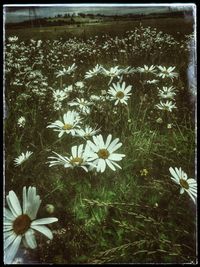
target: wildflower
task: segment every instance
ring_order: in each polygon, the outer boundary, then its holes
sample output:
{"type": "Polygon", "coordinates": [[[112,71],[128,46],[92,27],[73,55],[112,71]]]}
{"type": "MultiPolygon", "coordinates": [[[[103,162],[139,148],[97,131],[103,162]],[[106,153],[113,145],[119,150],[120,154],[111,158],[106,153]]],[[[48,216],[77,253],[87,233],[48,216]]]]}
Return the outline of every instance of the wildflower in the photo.
{"type": "Polygon", "coordinates": [[[71,106],[77,106],[81,112],[85,114],[89,114],[90,113],[90,109],[89,106],[93,105],[93,102],[90,102],[84,99],[85,98],[78,99],[80,98],[76,98],[76,101],[69,102],[68,105],[71,106]]]}
{"type": "Polygon", "coordinates": [[[19,127],[22,127],[22,129],[25,125],[26,121],[25,117],[21,116],[18,120],[17,125],[18,123],[19,127]]]}
{"type": "Polygon", "coordinates": [[[19,39],[18,38],[17,36],[12,36],[8,37],[8,40],[11,42],[15,42],[19,39]]]}
{"type": "Polygon", "coordinates": [[[9,192],[6,198],[9,209],[4,208],[4,255],[6,264],[12,263],[19,248],[21,241],[23,241],[26,245],[32,249],[36,249],[37,245],[35,237],[35,230],[38,231],[46,236],[50,239],[54,238],[53,237],[51,230],[44,225],[49,224],[59,220],[56,218],[50,218],[36,219],[37,213],[41,203],[40,195],[36,195],[36,188],[29,186],[28,191],[24,185],[23,190],[23,202],[22,209],[18,198],[13,190],[9,192]]]}
{"type": "Polygon", "coordinates": [[[58,131],[60,132],[58,136],[60,138],[65,133],[75,135],[75,130],[81,127],[77,124],[81,123],[81,119],[78,113],[74,111],[69,111],[63,115],[63,119],[64,123],[61,121],[57,120],[53,123],[46,127],[48,128],[52,128],[55,130],[53,131],[58,131]]]}
{"type": "Polygon", "coordinates": [[[62,101],[68,97],[68,96],[65,91],[61,90],[56,90],[54,91],[53,92],[53,97],[55,101],[62,101]]]}
{"type": "Polygon", "coordinates": [[[101,130],[99,129],[94,129],[88,126],[86,126],[85,129],[80,129],[76,130],[76,134],[81,137],[85,139],[87,139],[92,136],[99,132],[101,130]]]}
{"type": "Polygon", "coordinates": [[[152,80],[146,80],[145,83],[148,84],[156,84],[160,81],[155,79],[154,79],[152,80]]]}
{"type": "Polygon", "coordinates": [[[167,68],[164,66],[158,66],[158,68],[160,71],[161,72],[157,74],[157,76],[163,78],[163,79],[165,78],[169,78],[174,79],[172,78],[178,77],[178,73],[172,71],[176,68],[174,67],[176,66],[167,68]]]}
{"type": "Polygon", "coordinates": [[[73,86],[71,85],[68,86],[63,89],[63,90],[65,93],[69,93],[73,91],[73,86]]]}
{"type": "Polygon", "coordinates": [[[85,79],[92,78],[92,77],[97,75],[101,72],[102,68],[102,66],[97,64],[93,69],[88,71],[87,73],[86,71],[85,78],[85,79]]]}
{"type": "Polygon", "coordinates": [[[107,94],[106,90],[101,90],[101,95],[105,96],[107,94]]]}
{"type": "Polygon", "coordinates": [[[161,91],[161,89],[159,89],[158,94],[159,97],[165,99],[174,99],[174,96],[177,94],[174,92],[174,88],[171,86],[169,87],[163,87],[161,91]]]}
{"type": "Polygon", "coordinates": [[[170,129],[172,128],[172,124],[167,124],[167,128],[170,129]]]}
{"type": "Polygon", "coordinates": [[[186,191],[193,201],[195,204],[195,199],[197,196],[197,183],[195,179],[191,178],[188,179],[188,177],[186,173],[181,169],[181,167],[178,169],[176,166],[174,169],[171,167],[170,166],[169,170],[172,176],[171,178],[175,183],[181,185],[180,194],[182,194],[186,191]]]}
{"type": "Polygon", "coordinates": [[[148,174],[148,170],[147,169],[143,169],[140,171],[140,175],[143,176],[147,176],[148,174]]]}
{"type": "Polygon", "coordinates": [[[156,72],[155,66],[153,65],[150,66],[150,67],[146,65],[143,66],[145,67],[138,67],[137,70],[141,73],[150,73],[155,74],[156,72]]]}
{"type": "Polygon", "coordinates": [[[56,109],[56,111],[61,109],[62,107],[62,103],[59,101],[56,102],[55,101],[53,105],[54,109],[55,111],[56,109]]]}
{"type": "Polygon", "coordinates": [[[162,118],[159,117],[156,121],[158,124],[162,124],[163,122],[162,118]]]}
{"type": "Polygon", "coordinates": [[[86,172],[88,172],[88,168],[85,166],[90,165],[92,164],[87,161],[88,159],[88,153],[86,153],[83,147],[84,145],[82,144],[78,146],[73,146],[71,149],[71,157],[63,156],[55,152],[52,152],[58,157],[52,156],[54,157],[49,157],[47,158],[51,159],[49,167],[51,167],[57,165],[62,165],[66,168],[70,168],[79,167],[83,168],[86,172]]]}
{"type": "Polygon", "coordinates": [[[92,101],[97,101],[101,100],[101,97],[96,95],[91,95],[90,98],[92,101]]]}
{"type": "Polygon", "coordinates": [[[106,76],[111,77],[109,82],[108,85],[111,83],[114,77],[120,78],[121,72],[121,70],[117,68],[119,67],[117,66],[115,67],[111,67],[110,70],[106,70],[105,68],[102,68],[102,74],[106,76]]]}
{"type": "Polygon", "coordinates": [[[129,98],[131,94],[132,93],[128,93],[131,91],[132,87],[130,84],[126,89],[126,85],[124,81],[121,86],[119,82],[116,84],[113,83],[113,87],[110,87],[109,91],[108,89],[108,94],[112,95],[111,96],[110,100],[115,100],[115,105],[117,105],[119,103],[127,105],[127,101],[129,98]]]}
{"type": "Polygon", "coordinates": [[[160,103],[156,105],[157,108],[161,110],[165,110],[171,112],[172,112],[172,109],[177,108],[174,102],[173,104],[172,101],[168,101],[168,99],[164,104],[161,100],[160,103]]]}
{"type": "Polygon", "coordinates": [[[25,162],[33,153],[33,152],[28,151],[25,153],[21,153],[21,155],[20,155],[15,159],[14,160],[16,166],[18,166],[25,162]]]}
{"type": "Polygon", "coordinates": [[[84,83],[81,81],[79,81],[75,83],[76,86],[80,88],[83,88],[84,87],[84,83]]]}
{"type": "Polygon", "coordinates": [[[109,133],[105,143],[102,136],[103,135],[93,136],[93,141],[92,143],[89,139],[87,142],[88,150],[87,148],[88,156],[88,161],[92,161],[92,163],[96,166],[97,172],[104,172],[106,168],[106,164],[107,165],[114,171],[117,169],[114,167],[122,168],[115,162],[117,161],[121,161],[122,159],[125,155],[124,154],[114,153],[116,150],[122,146],[122,143],[119,143],[119,138],[114,139],[111,143],[112,137],[111,133],[110,135],[109,133]]]}
{"type": "Polygon", "coordinates": [[[66,69],[67,68],[63,68],[63,70],[56,72],[56,76],[57,74],[56,78],[61,76],[68,75],[72,74],[75,70],[77,67],[74,62],[73,64],[66,69]]]}

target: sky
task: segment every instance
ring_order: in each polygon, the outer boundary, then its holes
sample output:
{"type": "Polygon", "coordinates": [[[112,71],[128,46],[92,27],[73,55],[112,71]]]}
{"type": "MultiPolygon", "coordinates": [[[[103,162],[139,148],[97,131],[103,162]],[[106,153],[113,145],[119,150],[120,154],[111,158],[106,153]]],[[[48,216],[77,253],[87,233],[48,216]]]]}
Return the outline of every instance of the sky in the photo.
{"type": "MultiPolygon", "coordinates": [[[[97,14],[99,13],[105,15],[118,15],[131,14],[129,13],[136,14],[141,14],[141,13],[145,14],[165,12],[169,12],[169,6],[160,6],[152,7],[152,5],[145,6],[127,6],[123,5],[118,7],[114,6],[110,7],[110,6],[104,7],[106,6],[99,6],[99,7],[88,5],[90,6],[57,6],[55,5],[50,7],[44,6],[42,7],[37,5],[34,9],[36,11],[33,11],[33,7],[30,6],[29,8],[25,7],[21,7],[18,5],[12,7],[8,6],[4,7],[5,22],[8,23],[20,22],[34,18],[36,15],[36,18],[53,17],[59,14],[63,15],[69,13],[69,14],[78,13],[82,13],[89,14],[87,13],[97,14]]],[[[188,6],[183,5],[179,6],[174,6],[173,9],[175,10],[188,8],[188,6]]]]}

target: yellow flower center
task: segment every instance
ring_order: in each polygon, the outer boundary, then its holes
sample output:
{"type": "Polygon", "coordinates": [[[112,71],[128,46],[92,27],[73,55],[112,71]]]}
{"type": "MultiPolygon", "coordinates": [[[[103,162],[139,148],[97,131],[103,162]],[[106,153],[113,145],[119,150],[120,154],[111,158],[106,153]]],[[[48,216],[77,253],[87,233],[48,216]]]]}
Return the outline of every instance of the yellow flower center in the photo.
{"type": "Polygon", "coordinates": [[[189,185],[187,181],[183,179],[180,179],[180,184],[183,188],[188,189],[189,189],[189,185]]]}
{"type": "Polygon", "coordinates": [[[124,93],[122,91],[118,91],[116,95],[116,97],[122,99],[124,97],[124,93]]]}
{"type": "Polygon", "coordinates": [[[162,71],[163,74],[168,75],[169,73],[169,71],[165,70],[167,71],[162,71]]]}
{"type": "Polygon", "coordinates": [[[71,161],[70,160],[71,164],[77,165],[81,165],[79,164],[83,163],[83,159],[79,157],[77,157],[73,158],[71,161]]]}
{"type": "Polygon", "coordinates": [[[19,216],[14,220],[13,224],[13,228],[14,232],[18,235],[22,235],[23,234],[29,229],[31,224],[31,220],[28,215],[24,214],[19,216]]]}
{"type": "Polygon", "coordinates": [[[69,124],[66,124],[63,126],[63,130],[69,130],[73,128],[73,125],[69,124]]]}
{"type": "Polygon", "coordinates": [[[106,159],[109,157],[110,153],[109,154],[108,150],[104,149],[100,149],[97,154],[99,158],[106,159]]]}

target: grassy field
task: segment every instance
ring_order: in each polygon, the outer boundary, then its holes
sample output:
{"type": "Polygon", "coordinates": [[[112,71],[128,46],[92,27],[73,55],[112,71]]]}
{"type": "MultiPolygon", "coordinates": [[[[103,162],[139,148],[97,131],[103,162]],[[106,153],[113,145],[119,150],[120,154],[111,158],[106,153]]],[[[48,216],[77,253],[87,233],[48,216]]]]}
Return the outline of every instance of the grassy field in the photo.
{"type": "Polygon", "coordinates": [[[174,35],[179,37],[185,34],[189,34],[192,30],[193,26],[191,19],[175,18],[162,18],[160,19],[149,19],[137,21],[129,20],[131,21],[124,21],[93,23],[89,23],[83,24],[79,27],[76,25],[59,26],[32,28],[11,30],[7,29],[7,35],[16,35],[26,40],[31,38],[42,39],[54,39],[60,37],[60,36],[65,37],[71,37],[75,36],[86,37],[107,33],[113,35],[120,35],[129,30],[133,30],[141,24],[146,27],[149,26],[154,28],[155,27],[160,30],[166,33],[174,35]]]}
{"type": "MultiPolygon", "coordinates": [[[[191,178],[195,178],[195,110],[196,96],[188,79],[188,67],[190,60],[193,25],[190,21],[179,18],[168,18],[150,20],[85,24],[80,26],[33,28],[13,30],[6,30],[5,79],[5,94],[6,110],[4,128],[5,152],[5,190],[6,196],[12,189],[22,202],[22,187],[35,186],[42,202],[36,218],[57,217],[58,221],[48,226],[54,235],[52,241],[35,230],[37,245],[33,250],[21,243],[15,258],[25,263],[145,263],[196,263],[196,205],[188,183],[183,181],[184,173],[180,173],[178,184],[174,183],[169,168],[181,168],[191,178]],[[98,142],[98,135],[102,135],[104,141],[112,135],[112,140],[118,138],[121,143],[114,152],[103,146],[100,140],[97,155],[105,163],[107,168],[99,173],[98,166],[84,170],[82,156],[73,156],[68,167],[60,160],[60,165],[50,166],[50,157],[55,156],[54,152],[70,158],[72,146],[84,145],[85,151],[88,144],[94,147],[98,142]],[[71,122],[63,122],[63,115],[72,110],[77,111],[82,120],[77,119],[79,130],[89,126],[100,131],[82,138],[75,125],[76,135],[72,134],[71,122]],[[30,157],[14,165],[14,160],[27,151],[34,152],[30,157]],[[58,120],[61,127],[59,131],[47,127],[58,120]],[[119,166],[107,162],[113,153],[118,154],[113,156],[119,166]],[[121,90],[114,95],[110,90],[116,87],[121,90]],[[122,91],[123,83],[131,91],[122,91]],[[75,102],[83,98],[85,102],[81,105],[75,102]],[[161,106],[167,101],[171,101],[169,105],[161,106]],[[63,136],[57,136],[63,130],[63,136]]],[[[27,228],[23,226],[20,235],[26,234],[27,228]]]]}

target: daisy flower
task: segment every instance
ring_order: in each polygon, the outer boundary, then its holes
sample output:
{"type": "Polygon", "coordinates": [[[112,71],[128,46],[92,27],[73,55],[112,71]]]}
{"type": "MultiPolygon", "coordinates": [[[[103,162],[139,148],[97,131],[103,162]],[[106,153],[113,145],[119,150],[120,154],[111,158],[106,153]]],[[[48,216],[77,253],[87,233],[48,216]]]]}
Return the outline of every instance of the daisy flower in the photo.
{"type": "Polygon", "coordinates": [[[57,74],[56,78],[61,76],[68,75],[72,74],[75,70],[77,67],[74,62],[73,64],[66,69],[67,68],[63,68],[63,70],[56,72],[56,76],[57,74]]]}
{"type": "Polygon", "coordinates": [[[172,109],[177,108],[175,104],[176,103],[171,102],[173,101],[168,101],[168,99],[165,103],[161,101],[160,102],[160,103],[156,105],[157,108],[161,110],[165,110],[171,112],[172,112],[172,109]]]}
{"type": "Polygon", "coordinates": [[[18,41],[18,37],[16,36],[12,36],[8,37],[8,39],[10,42],[14,42],[18,41]]]}
{"type": "Polygon", "coordinates": [[[82,88],[84,87],[84,83],[81,81],[79,81],[75,83],[75,86],[81,89],[82,88]]]}
{"type": "Polygon", "coordinates": [[[178,77],[178,73],[172,71],[176,68],[174,67],[176,66],[167,68],[164,66],[158,66],[158,68],[160,71],[161,72],[157,74],[157,76],[163,78],[163,79],[165,78],[169,78],[174,79],[172,78],[178,77]]]}
{"type": "Polygon", "coordinates": [[[127,88],[125,82],[123,82],[121,86],[119,82],[116,84],[112,84],[113,87],[110,87],[110,88],[107,93],[111,95],[110,99],[115,101],[115,105],[117,105],[119,103],[127,105],[127,101],[129,98],[131,94],[130,92],[132,88],[132,87],[130,84],[127,88]]]}
{"type": "Polygon", "coordinates": [[[63,91],[66,93],[71,93],[73,90],[73,86],[71,85],[68,86],[63,89],[63,91]]]}
{"type": "Polygon", "coordinates": [[[55,102],[54,102],[53,106],[55,111],[60,110],[62,107],[62,103],[59,101],[55,102]]]}
{"type": "Polygon", "coordinates": [[[111,77],[109,82],[108,85],[112,82],[113,78],[116,77],[119,79],[120,79],[120,76],[122,72],[121,71],[117,65],[116,67],[112,67],[108,70],[107,70],[104,68],[102,68],[102,74],[106,76],[111,77]]]}
{"type": "Polygon", "coordinates": [[[165,99],[174,99],[174,97],[176,94],[174,91],[174,87],[170,86],[171,87],[164,87],[161,89],[159,89],[158,94],[159,97],[165,99]]]}
{"type": "Polygon", "coordinates": [[[129,65],[127,68],[121,69],[121,74],[123,74],[127,75],[132,74],[136,72],[136,69],[135,68],[131,68],[129,65]]]}
{"type": "Polygon", "coordinates": [[[155,74],[156,72],[155,66],[153,65],[150,66],[150,67],[146,65],[142,66],[144,67],[139,67],[137,68],[138,72],[143,73],[150,73],[155,74]]]}
{"type": "Polygon", "coordinates": [[[19,200],[14,191],[9,191],[9,192],[6,198],[9,209],[4,208],[4,257],[6,265],[12,262],[16,255],[22,240],[24,244],[32,249],[36,249],[37,245],[35,237],[35,230],[43,234],[50,239],[54,238],[53,237],[51,230],[44,225],[49,224],[58,221],[58,219],[53,217],[50,218],[36,219],[37,213],[41,203],[40,195],[36,195],[36,188],[29,186],[28,190],[23,186],[23,204],[21,208],[19,200]]]}
{"type": "Polygon", "coordinates": [[[85,129],[80,129],[76,130],[77,137],[78,136],[79,136],[85,139],[87,139],[92,136],[99,132],[101,130],[99,129],[94,129],[88,126],[85,126],[85,129]]]}
{"type": "Polygon", "coordinates": [[[145,83],[148,84],[155,84],[159,83],[159,80],[154,79],[152,80],[146,80],[145,83]]]}
{"type": "Polygon", "coordinates": [[[25,117],[21,116],[18,120],[17,125],[18,123],[19,127],[22,127],[22,129],[25,125],[26,121],[25,117]]]}
{"type": "Polygon", "coordinates": [[[88,71],[87,73],[86,71],[85,78],[85,79],[92,78],[92,77],[97,75],[101,72],[102,66],[97,64],[93,69],[88,71]]]}
{"type": "Polygon", "coordinates": [[[88,168],[85,166],[90,165],[92,164],[88,162],[87,163],[88,156],[86,152],[85,154],[84,145],[82,144],[78,146],[73,146],[71,149],[71,157],[63,156],[55,152],[52,152],[58,157],[52,156],[54,157],[49,157],[47,158],[51,159],[49,167],[51,167],[57,165],[62,165],[66,168],[70,168],[79,167],[83,168],[86,172],[88,172],[88,168]]]}
{"type": "Polygon", "coordinates": [[[57,120],[53,123],[46,127],[48,128],[52,128],[55,130],[53,131],[58,131],[59,133],[58,137],[60,138],[65,133],[75,135],[75,133],[76,129],[80,128],[79,123],[81,123],[81,119],[78,113],[77,112],[72,110],[73,111],[69,111],[63,115],[63,120],[64,122],[57,120]]]}
{"type": "Polygon", "coordinates": [[[69,106],[77,106],[81,112],[85,114],[89,114],[90,113],[90,109],[89,106],[93,105],[93,102],[90,102],[86,100],[83,98],[76,98],[76,102],[75,100],[73,101],[68,103],[69,106]]]}
{"type": "Polygon", "coordinates": [[[33,153],[34,152],[28,151],[25,153],[21,153],[21,155],[20,155],[15,159],[14,160],[16,166],[18,166],[25,162],[33,153]]]}
{"type": "Polygon", "coordinates": [[[53,91],[53,97],[55,101],[62,101],[68,97],[67,93],[65,91],[61,90],[58,89],[58,90],[53,91]]]}
{"type": "Polygon", "coordinates": [[[92,101],[100,101],[101,99],[101,97],[96,95],[91,95],[90,98],[92,101]]]}
{"type": "Polygon", "coordinates": [[[109,134],[106,140],[106,142],[104,142],[102,135],[94,136],[93,137],[93,142],[89,140],[87,142],[87,148],[86,150],[88,154],[88,161],[92,161],[92,163],[96,166],[97,172],[104,172],[106,168],[106,164],[107,165],[114,171],[117,169],[114,167],[122,168],[115,162],[117,161],[121,161],[122,159],[125,155],[124,154],[114,153],[116,150],[122,146],[122,143],[119,143],[119,138],[114,139],[111,143],[112,138],[112,134],[109,134]]]}
{"type": "Polygon", "coordinates": [[[180,185],[181,186],[180,190],[180,194],[182,194],[186,191],[193,201],[195,204],[195,199],[197,196],[197,184],[196,180],[192,178],[188,178],[187,174],[181,169],[181,167],[178,169],[176,166],[174,169],[171,167],[170,166],[169,170],[172,176],[171,178],[175,183],[180,185]]]}

